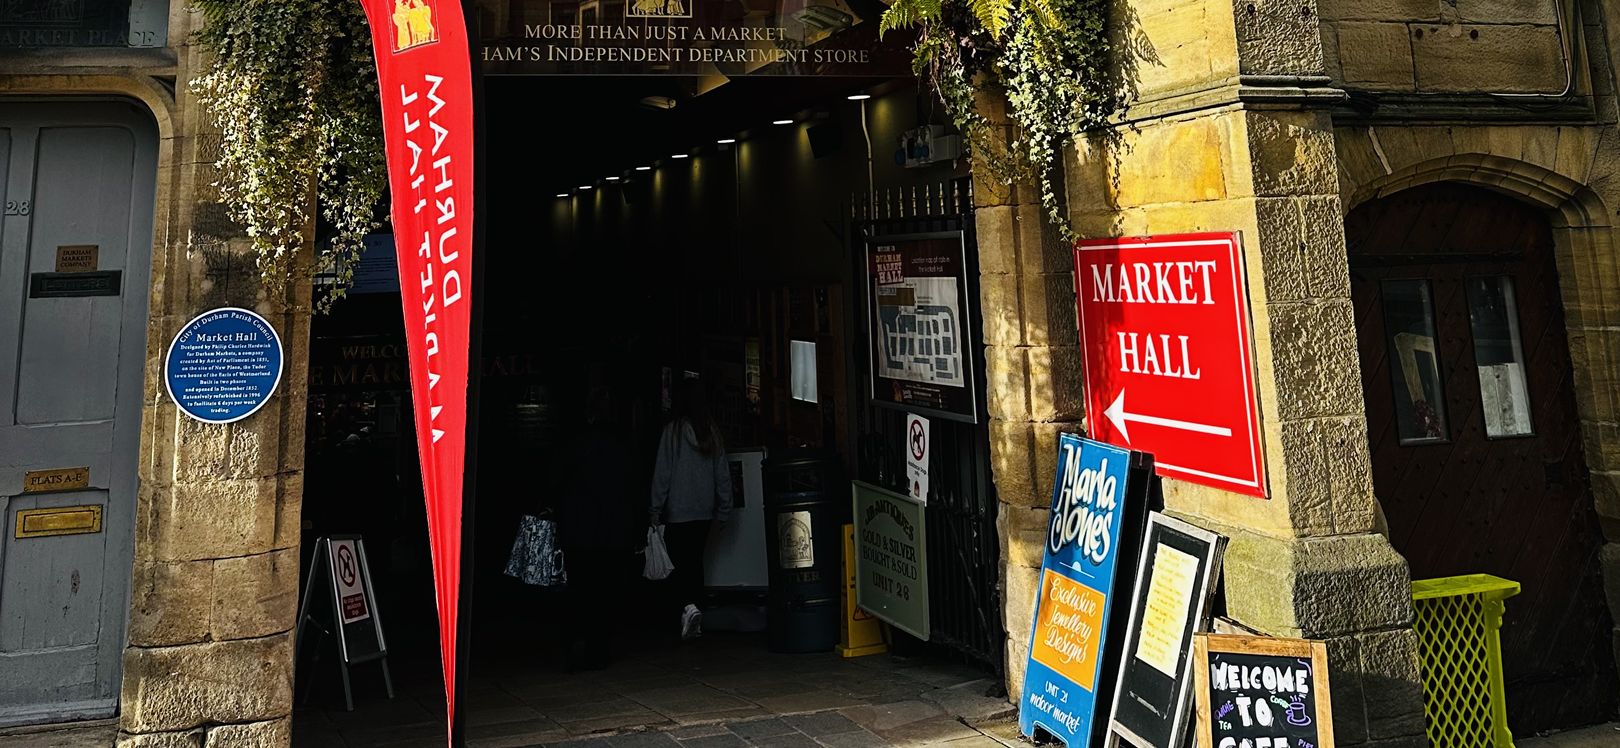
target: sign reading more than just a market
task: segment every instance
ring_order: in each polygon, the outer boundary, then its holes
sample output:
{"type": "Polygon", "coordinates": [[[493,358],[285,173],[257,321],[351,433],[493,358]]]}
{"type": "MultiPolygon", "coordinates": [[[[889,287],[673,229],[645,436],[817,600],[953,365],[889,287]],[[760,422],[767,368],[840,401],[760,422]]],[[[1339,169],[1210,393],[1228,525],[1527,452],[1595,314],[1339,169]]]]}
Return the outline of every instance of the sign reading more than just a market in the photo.
{"type": "Polygon", "coordinates": [[[879,35],[878,22],[888,4],[866,0],[829,0],[812,5],[784,0],[770,0],[745,7],[720,0],[628,0],[618,3],[580,3],[575,0],[475,0],[487,21],[482,25],[481,62],[487,75],[662,75],[738,77],[743,75],[911,77],[911,55],[903,34],[879,35]]]}
{"type": "Polygon", "coordinates": [[[925,507],[904,495],[855,480],[853,486],[856,545],[855,564],[857,606],[924,641],[930,638],[926,544],[927,540],[925,507]]]}
{"type": "Polygon", "coordinates": [[[220,308],[202,314],[187,323],[175,336],[166,358],[165,380],[171,397],[185,415],[204,423],[223,424],[247,418],[265,405],[278,386],[283,366],[282,344],[270,323],[254,312],[236,308],[220,308]]]}
{"type": "Polygon", "coordinates": [[[1111,685],[1105,675],[1105,661],[1116,658],[1119,645],[1110,646],[1114,601],[1120,589],[1128,587],[1130,556],[1144,510],[1150,457],[1066,433],[1060,437],[1050,517],[1022,696],[1019,703],[1021,733],[1036,739],[1037,728],[1072,748],[1093,746],[1105,727],[1095,714],[1099,700],[1106,705],[1111,685]],[[1126,577],[1120,581],[1121,554],[1125,554],[1126,577]]]}
{"type": "Polygon", "coordinates": [[[1229,232],[1080,241],[1074,248],[1075,278],[1086,386],[1088,422],[1092,438],[1154,454],[1159,475],[1263,498],[1268,495],[1252,361],[1250,319],[1239,236],[1229,232]]]}
{"type": "Polygon", "coordinates": [[[973,353],[976,336],[971,323],[972,296],[966,281],[962,232],[940,233],[867,238],[867,323],[870,339],[871,397],[875,405],[923,413],[943,419],[976,423],[979,416],[973,353]]]}
{"type": "Polygon", "coordinates": [[[1227,538],[1157,512],[1151,513],[1141,549],[1113,703],[1109,730],[1140,748],[1180,748],[1185,745],[1193,692],[1192,642],[1195,634],[1209,629],[1210,605],[1227,538]]]}
{"type": "Polygon", "coordinates": [[[1196,638],[1193,661],[1196,675],[1198,748],[1334,748],[1326,645],[1318,641],[1234,635],[1200,634],[1196,638]]]}

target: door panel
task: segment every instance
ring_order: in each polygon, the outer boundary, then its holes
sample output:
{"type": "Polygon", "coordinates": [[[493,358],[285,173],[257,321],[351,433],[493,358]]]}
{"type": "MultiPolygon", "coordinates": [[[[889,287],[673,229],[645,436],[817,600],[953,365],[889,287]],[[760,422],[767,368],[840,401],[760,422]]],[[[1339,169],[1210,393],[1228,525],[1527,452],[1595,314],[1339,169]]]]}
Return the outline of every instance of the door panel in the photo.
{"type": "Polygon", "coordinates": [[[126,103],[14,103],[0,105],[0,132],[5,132],[0,181],[9,208],[0,220],[0,674],[0,726],[110,716],[116,709],[129,599],[153,227],[158,136],[150,116],[126,103]],[[123,272],[116,295],[31,298],[30,287],[35,274],[55,272],[58,246],[96,245],[97,270],[123,272]],[[101,525],[62,535],[19,528],[19,512],[78,506],[101,507],[101,525]],[[22,493],[29,471],[87,467],[89,487],[65,493],[22,493]]]}
{"type": "MultiPolygon", "coordinates": [[[[98,532],[19,539],[10,545],[4,558],[0,558],[8,574],[0,583],[0,651],[40,650],[94,644],[99,634],[104,569],[101,561],[106,551],[107,532],[98,532]]],[[[7,528],[16,531],[18,514],[27,510],[87,506],[105,507],[107,490],[96,490],[15,496],[8,507],[7,528]]]]}
{"type": "MultiPolygon", "coordinates": [[[[103,127],[51,128],[39,131],[32,237],[28,261],[30,273],[54,272],[58,246],[97,245],[98,270],[122,270],[129,241],[130,207],[135,151],[134,135],[128,129],[103,127]]],[[[124,300],[120,295],[71,298],[28,298],[25,303],[17,399],[17,423],[30,425],[101,420],[113,417],[119,359],[118,349],[124,300]]]]}
{"type": "Polygon", "coordinates": [[[1409,561],[1415,580],[1484,572],[1520,582],[1523,592],[1509,601],[1502,635],[1510,728],[1518,735],[1604,721],[1615,714],[1617,686],[1611,624],[1598,571],[1597,553],[1602,541],[1588,483],[1550,227],[1543,215],[1505,196],[1469,186],[1441,183],[1409,190],[1359,206],[1345,221],[1375,490],[1388,520],[1392,543],[1409,561]],[[1400,438],[1413,409],[1400,407],[1413,388],[1396,389],[1406,378],[1412,351],[1432,351],[1443,397],[1431,405],[1446,422],[1441,436],[1421,443],[1400,438]],[[1432,289],[1433,333],[1412,335],[1386,282],[1422,281],[1432,289]],[[1481,288],[1512,286],[1512,314],[1481,288]],[[1391,324],[1410,335],[1392,346],[1391,324]]]}

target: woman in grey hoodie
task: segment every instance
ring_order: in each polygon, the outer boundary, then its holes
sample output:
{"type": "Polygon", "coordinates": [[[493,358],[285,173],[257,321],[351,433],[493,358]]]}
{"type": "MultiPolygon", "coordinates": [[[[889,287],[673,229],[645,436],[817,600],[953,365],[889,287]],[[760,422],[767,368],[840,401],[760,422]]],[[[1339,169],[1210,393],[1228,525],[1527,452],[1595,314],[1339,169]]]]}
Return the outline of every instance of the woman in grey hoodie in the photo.
{"type": "Polygon", "coordinates": [[[713,524],[728,522],[732,506],[732,487],[722,436],[708,409],[705,388],[699,379],[684,379],[678,388],[673,417],[661,435],[653,477],[650,511],[652,524],[666,526],[664,538],[674,568],[669,580],[674,607],[680,611],[682,638],[690,639],[701,634],[701,613],[696,605],[704,591],[703,566],[704,550],[713,524]]]}

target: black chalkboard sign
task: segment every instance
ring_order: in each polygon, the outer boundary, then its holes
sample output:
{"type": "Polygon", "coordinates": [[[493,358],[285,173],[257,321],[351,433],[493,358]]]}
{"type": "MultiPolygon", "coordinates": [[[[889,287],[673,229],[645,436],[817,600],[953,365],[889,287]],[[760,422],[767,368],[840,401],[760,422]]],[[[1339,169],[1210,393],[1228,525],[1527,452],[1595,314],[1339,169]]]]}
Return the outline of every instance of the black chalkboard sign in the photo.
{"type": "Polygon", "coordinates": [[[1334,748],[1326,646],[1318,641],[1218,634],[1198,636],[1194,648],[1195,687],[1197,694],[1197,731],[1199,748],[1334,748]]]}
{"type": "Polygon", "coordinates": [[[1226,541],[1224,537],[1155,512],[1150,517],[1135,579],[1135,592],[1112,705],[1109,746],[1122,739],[1139,748],[1180,748],[1184,745],[1192,714],[1192,649],[1195,633],[1209,630],[1211,594],[1219,569],[1226,541]]]}

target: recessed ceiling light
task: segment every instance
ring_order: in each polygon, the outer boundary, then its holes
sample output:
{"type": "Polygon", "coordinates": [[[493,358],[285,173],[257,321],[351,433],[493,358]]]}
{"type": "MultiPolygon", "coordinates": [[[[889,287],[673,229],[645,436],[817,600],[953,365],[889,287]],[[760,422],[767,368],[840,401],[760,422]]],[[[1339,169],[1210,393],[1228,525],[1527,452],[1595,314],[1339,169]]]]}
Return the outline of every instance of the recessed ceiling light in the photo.
{"type": "Polygon", "coordinates": [[[555,196],[558,198],[566,198],[570,196],[566,193],[562,193],[555,196]]]}
{"type": "Polygon", "coordinates": [[[736,140],[732,138],[718,139],[716,143],[724,145],[727,144],[732,144],[736,142],[736,140]]]}
{"type": "Polygon", "coordinates": [[[592,185],[582,185],[578,188],[581,190],[589,190],[593,188],[592,185]]]}
{"type": "Polygon", "coordinates": [[[858,94],[847,96],[848,100],[857,101],[861,100],[865,100],[871,98],[869,94],[866,94],[858,94]]]}
{"type": "Polygon", "coordinates": [[[786,125],[793,124],[794,120],[790,119],[781,119],[773,122],[773,124],[778,125],[786,125]]]}
{"type": "Polygon", "coordinates": [[[675,155],[674,153],[673,158],[680,159],[688,158],[689,154],[680,153],[675,155]]]}
{"type": "Polygon", "coordinates": [[[648,171],[653,167],[647,166],[641,166],[636,168],[637,171],[648,171]]]}
{"type": "Polygon", "coordinates": [[[605,177],[606,181],[617,181],[621,178],[620,177],[614,176],[605,177]]]}

